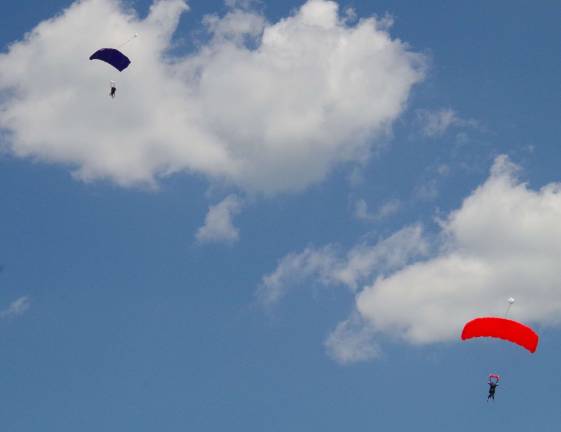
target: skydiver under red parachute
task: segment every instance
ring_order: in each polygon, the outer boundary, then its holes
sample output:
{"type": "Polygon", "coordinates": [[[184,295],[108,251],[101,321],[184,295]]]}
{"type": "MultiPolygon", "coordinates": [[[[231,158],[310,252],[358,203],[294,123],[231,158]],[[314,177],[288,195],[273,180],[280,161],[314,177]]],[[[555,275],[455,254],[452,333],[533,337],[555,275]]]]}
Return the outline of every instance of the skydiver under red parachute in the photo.
{"type": "Polygon", "coordinates": [[[489,387],[489,394],[487,400],[492,399],[493,399],[494,401],[496,388],[499,384],[498,385],[500,378],[498,375],[494,374],[490,374],[489,377],[489,383],[488,381],[489,387]]]}
{"type": "MultiPolygon", "coordinates": [[[[504,317],[480,317],[472,320],[465,324],[461,336],[462,340],[481,337],[488,337],[502,339],[520,346],[532,353],[536,351],[539,341],[539,337],[533,329],[519,322],[506,318],[511,307],[515,300],[512,297],[508,299],[508,306],[504,317]]],[[[500,377],[496,374],[489,374],[489,394],[487,400],[495,398],[495,393],[500,377]]]]}

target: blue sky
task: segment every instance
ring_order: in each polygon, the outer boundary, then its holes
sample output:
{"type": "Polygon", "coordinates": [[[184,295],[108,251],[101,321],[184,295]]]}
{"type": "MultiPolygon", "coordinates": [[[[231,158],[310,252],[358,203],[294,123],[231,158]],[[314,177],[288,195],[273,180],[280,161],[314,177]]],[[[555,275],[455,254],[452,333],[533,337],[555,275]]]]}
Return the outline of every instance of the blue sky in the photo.
{"type": "Polygon", "coordinates": [[[3,429],[10,432],[127,430],[146,431],[245,431],[438,430],[471,431],[477,428],[555,431],[560,423],[561,276],[557,275],[561,256],[560,133],[561,34],[559,5],[521,2],[450,2],[358,1],[347,3],[279,1],[253,2],[190,1],[188,12],[180,0],[163,0],[149,18],[151,1],[86,0],[64,13],[71,1],[22,0],[4,6],[6,21],[0,30],[0,191],[1,200],[0,249],[1,420],[3,429]],[[530,324],[540,333],[540,346],[534,356],[511,344],[482,340],[459,343],[460,325],[472,316],[504,313],[508,296],[517,297],[510,316],[530,324]],[[92,49],[124,42],[137,30],[141,37],[124,47],[134,63],[119,76],[101,63],[87,61],[92,49]],[[486,403],[486,375],[494,371],[504,376],[495,403],[486,403]],[[117,79],[118,93],[114,101],[107,95],[109,79],[117,79]],[[22,41],[40,22],[42,27],[22,41]]]}

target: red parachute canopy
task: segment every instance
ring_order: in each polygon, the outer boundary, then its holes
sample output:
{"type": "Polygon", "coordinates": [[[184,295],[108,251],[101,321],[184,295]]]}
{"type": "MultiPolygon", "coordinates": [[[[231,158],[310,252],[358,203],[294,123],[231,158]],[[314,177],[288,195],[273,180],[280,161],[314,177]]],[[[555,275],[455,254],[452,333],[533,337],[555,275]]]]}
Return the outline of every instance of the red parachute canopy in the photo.
{"type": "Polygon", "coordinates": [[[509,319],[498,317],[480,317],[466,323],[462,332],[461,339],[465,340],[477,337],[491,337],[498,338],[512,342],[526,349],[532,353],[536,351],[539,340],[537,333],[529,327],[521,323],[509,319]]]}

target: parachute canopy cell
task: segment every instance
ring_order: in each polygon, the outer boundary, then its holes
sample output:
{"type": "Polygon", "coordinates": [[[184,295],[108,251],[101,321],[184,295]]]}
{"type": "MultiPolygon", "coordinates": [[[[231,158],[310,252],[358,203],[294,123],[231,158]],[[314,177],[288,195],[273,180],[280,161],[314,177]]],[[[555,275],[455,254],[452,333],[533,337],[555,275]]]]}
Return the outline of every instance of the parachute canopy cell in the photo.
{"type": "Polygon", "coordinates": [[[131,62],[129,58],[117,49],[109,48],[103,48],[98,50],[89,57],[90,60],[95,60],[93,59],[101,60],[111,65],[117,69],[117,70],[122,71],[128,67],[131,62]]]}
{"type": "Polygon", "coordinates": [[[461,334],[461,339],[465,340],[477,337],[486,337],[499,338],[516,344],[526,349],[532,353],[536,351],[539,341],[539,337],[536,332],[529,327],[519,322],[504,318],[498,317],[480,317],[466,323],[461,334]]]}

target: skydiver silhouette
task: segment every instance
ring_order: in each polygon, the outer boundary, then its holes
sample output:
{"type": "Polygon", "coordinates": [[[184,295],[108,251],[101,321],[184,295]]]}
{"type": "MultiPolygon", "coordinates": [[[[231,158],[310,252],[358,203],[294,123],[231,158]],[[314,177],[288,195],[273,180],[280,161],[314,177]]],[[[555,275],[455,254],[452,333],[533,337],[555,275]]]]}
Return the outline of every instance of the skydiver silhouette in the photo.
{"type": "Polygon", "coordinates": [[[113,99],[115,97],[116,93],[116,83],[113,81],[111,81],[110,86],[110,95],[113,99]]]}
{"type": "Polygon", "coordinates": [[[494,400],[495,396],[496,387],[498,386],[498,383],[491,380],[488,382],[489,386],[489,392],[487,400],[492,399],[494,400]]]}

